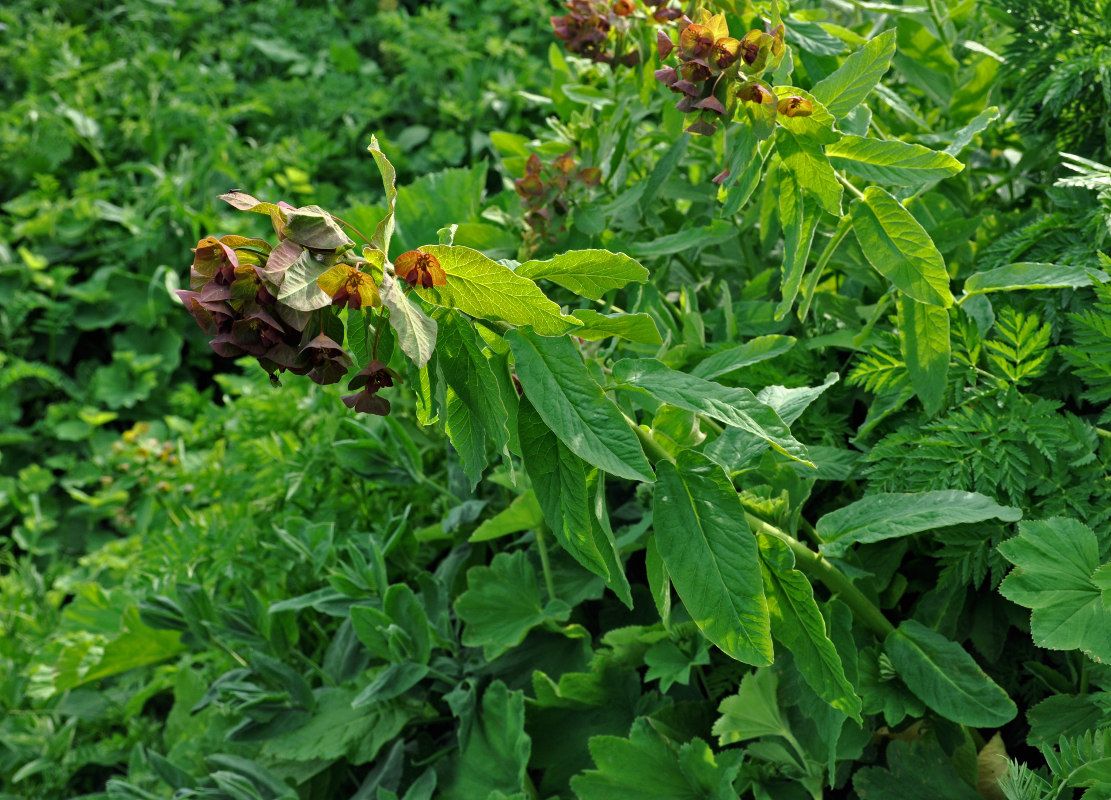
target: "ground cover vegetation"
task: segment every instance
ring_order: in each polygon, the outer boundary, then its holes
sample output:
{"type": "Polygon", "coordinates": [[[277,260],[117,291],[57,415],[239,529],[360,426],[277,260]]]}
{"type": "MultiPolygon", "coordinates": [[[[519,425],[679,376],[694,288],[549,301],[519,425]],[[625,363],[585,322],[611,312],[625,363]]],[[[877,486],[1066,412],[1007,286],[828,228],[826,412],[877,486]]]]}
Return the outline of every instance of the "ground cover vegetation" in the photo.
{"type": "Polygon", "coordinates": [[[13,4],[0,12],[3,171],[0,225],[0,523],[7,528],[0,579],[0,796],[48,798],[756,798],[1098,798],[1111,796],[1109,426],[1111,363],[1111,102],[1110,3],[1030,0],[911,4],[478,0],[421,5],[13,4]]]}

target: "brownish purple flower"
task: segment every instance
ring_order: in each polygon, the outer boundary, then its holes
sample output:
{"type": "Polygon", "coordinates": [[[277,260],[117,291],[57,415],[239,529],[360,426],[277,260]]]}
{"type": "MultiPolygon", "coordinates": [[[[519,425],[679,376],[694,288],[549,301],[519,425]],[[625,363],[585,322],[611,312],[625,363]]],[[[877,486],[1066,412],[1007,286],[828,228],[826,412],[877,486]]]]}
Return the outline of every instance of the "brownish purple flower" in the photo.
{"type": "Polygon", "coordinates": [[[394,263],[394,269],[397,276],[412,286],[420,285],[424,288],[446,285],[446,273],[439,261],[434,255],[425,253],[418,249],[409,251],[399,256],[394,263]]]}
{"type": "Polygon", "coordinates": [[[381,416],[389,415],[390,408],[389,401],[376,395],[380,389],[394,386],[395,379],[401,380],[394,372],[377,360],[373,360],[356,374],[349,385],[349,389],[362,389],[358,392],[341,398],[346,406],[358,412],[375,414],[381,416]]]}

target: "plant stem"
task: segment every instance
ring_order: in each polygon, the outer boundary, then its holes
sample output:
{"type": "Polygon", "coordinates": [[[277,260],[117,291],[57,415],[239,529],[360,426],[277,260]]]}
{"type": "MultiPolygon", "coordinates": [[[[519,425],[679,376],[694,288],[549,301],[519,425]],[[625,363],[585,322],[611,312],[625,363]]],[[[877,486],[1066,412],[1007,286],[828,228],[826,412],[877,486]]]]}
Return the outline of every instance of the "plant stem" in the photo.
{"type": "Polygon", "coordinates": [[[545,583],[549,597],[549,601],[557,599],[553,576],[551,568],[549,555],[545,538],[545,533],[550,532],[546,522],[542,522],[535,530],[535,537],[537,542],[545,583]]]}
{"type": "Polygon", "coordinates": [[[864,199],[864,194],[847,179],[839,173],[835,173],[839,181],[854,194],[860,199],[864,199]]]}
{"type": "Polygon", "coordinates": [[[365,242],[372,247],[374,247],[373,242],[352,225],[337,216],[333,214],[329,214],[333,219],[348,228],[357,235],[365,242]]]}

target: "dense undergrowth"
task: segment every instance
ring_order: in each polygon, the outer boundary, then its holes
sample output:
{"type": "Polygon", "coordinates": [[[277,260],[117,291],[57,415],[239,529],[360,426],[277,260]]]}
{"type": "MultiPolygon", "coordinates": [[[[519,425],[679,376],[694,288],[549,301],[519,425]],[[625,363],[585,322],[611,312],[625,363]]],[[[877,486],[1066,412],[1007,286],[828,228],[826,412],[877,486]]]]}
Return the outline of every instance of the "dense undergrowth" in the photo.
{"type": "Polygon", "coordinates": [[[1111,793],[1109,444],[1111,384],[1111,148],[1108,143],[1108,3],[708,3],[684,8],[708,33],[688,29],[669,4],[479,0],[435,4],[194,3],[6,5],[0,17],[0,260],[0,797],[69,798],[769,798],[1101,798],[1111,793]]]}

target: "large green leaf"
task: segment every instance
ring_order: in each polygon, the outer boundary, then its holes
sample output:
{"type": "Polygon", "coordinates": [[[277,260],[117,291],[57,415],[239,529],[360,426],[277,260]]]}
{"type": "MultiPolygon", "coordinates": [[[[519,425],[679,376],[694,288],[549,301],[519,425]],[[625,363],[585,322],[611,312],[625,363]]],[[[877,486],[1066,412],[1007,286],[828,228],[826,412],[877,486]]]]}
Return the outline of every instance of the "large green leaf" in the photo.
{"type": "Polygon", "coordinates": [[[772,668],[760,668],[742,678],[738,693],[722,699],[717,712],[722,715],[714,723],[712,732],[719,737],[719,744],[723,746],[765,736],[775,735],[793,739],[790,728],[781,713],[777,697],[777,676],[772,668]]]}
{"type": "Polygon", "coordinates": [[[826,146],[826,153],[833,167],[869,181],[893,186],[917,186],[949,177],[961,171],[964,165],[947,153],[935,151],[920,145],[894,140],[883,140],[844,135],[837,141],[826,146]]]}
{"type": "Polygon", "coordinates": [[[452,387],[448,386],[445,391],[446,414],[445,419],[445,431],[453,447],[461,459],[464,471],[470,480],[472,490],[476,487],[488,463],[486,449],[487,437],[480,417],[476,416],[468,406],[459,396],[452,387]]]}
{"type": "Polygon", "coordinates": [[[853,202],[850,208],[854,232],[865,256],[871,265],[897,288],[920,302],[947,307],[954,303],[943,258],[924,229],[897,200],[881,188],[872,186],[866,189],[864,197],[853,202]]]}
{"type": "Polygon", "coordinates": [[[467,589],[455,602],[456,613],[465,625],[462,641],[465,646],[483,646],[486,661],[493,660],[511,648],[521,643],[531,629],[546,623],[566,620],[571,608],[561,600],[551,600],[545,605],[541,603],[536,573],[523,550],[511,554],[502,552],[496,555],[489,566],[473,566],[467,573],[467,589]]]}
{"type": "Polygon", "coordinates": [[[782,319],[790,312],[798,293],[815,234],[822,212],[812,195],[801,192],[801,187],[791,171],[787,169],[781,176],[779,202],[780,220],[784,233],[783,265],[781,272],[781,290],[782,298],[775,312],[776,319],[782,319]]]}
{"type": "Polygon", "coordinates": [[[309,250],[302,250],[299,256],[285,272],[277,298],[278,300],[299,311],[311,311],[331,305],[332,298],[319,287],[316,280],[330,268],[329,264],[316,262],[309,250]]]}
{"type": "Polygon", "coordinates": [[[1111,608],[1104,602],[1101,588],[1106,576],[1099,562],[1100,543],[1092,530],[1077,520],[1062,518],[1023,522],[1019,527],[1020,535],[999,545],[998,551],[1016,567],[1000,584],[999,591],[1005,598],[1031,610],[1031,632],[1035,643],[1044,648],[1056,650],[1080,650],[1099,663],[1111,663],[1111,608]]]}
{"type": "Polygon", "coordinates": [[[831,556],[842,556],[852,544],[875,542],[951,525],[984,521],[997,518],[1010,523],[1021,518],[1022,512],[1016,508],[999,505],[986,495],[953,490],[918,493],[873,494],[825,515],[818,520],[816,526],[822,552],[831,556]]]}
{"type": "Polygon", "coordinates": [[[529,490],[519,495],[504,509],[493,517],[486,520],[471,534],[468,541],[475,542],[487,541],[523,531],[537,529],[544,521],[543,513],[533,490],[529,490]]]}
{"type": "Polygon", "coordinates": [[[394,217],[397,193],[395,184],[396,178],[395,170],[380,148],[377,138],[372,135],[368,150],[371,154],[381,174],[387,206],[387,211],[384,217],[377,225],[371,241],[388,259],[389,248],[395,225],[394,217]]]}
{"type": "Polygon", "coordinates": [[[425,314],[418,304],[413,302],[401,291],[393,277],[388,273],[384,273],[379,289],[382,302],[390,311],[389,321],[397,335],[398,343],[402,350],[418,368],[422,367],[428,362],[436,345],[437,333],[437,323],[425,314]]]}
{"type": "Polygon", "coordinates": [[[655,480],[635,433],[622,413],[608,398],[589,372],[573,342],[566,338],[547,338],[526,330],[516,330],[505,334],[515,357],[518,378],[541,418],[569,450],[590,464],[617,476],[650,482],[655,480]]]}
{"type": "Polygon", "coordinates": [[[604,250],[569,251],[545,261],[530,260],[519,265],[515,270],[516,274],[534,280],[540,278],[547,279],[575,293],[599,301],[607,290],[622,288],[630,282],[644,282],[648,277],[648,271],[635,260],[623,253],[614,253],[604,250]]]}
{"type": "Polygon", "coordinates": [[[895,797],[901,800],[981,800],[982,796],[963,779],[954,767],[953,759],[948,756],[933,736],[911,742],[897,739],[890,742],[885,751],[886,767],[871,766],[858,770],[853,777],[853,787],[861,800],[890,800],[895,797]]]}
{"type": "Polygon", "coordinates": [[[1017,715],[1017,708],[1004,690],[991,680],[961,646],[915,620],[907,619],[885,638],[884,649],[899,676],[911,691],[930,708],[952,722],[975,727],[998,727],[1012,720],[1017,715]]]}
{"type": "Polygon", "coordinates": [[[859,50],[850,55],[840,67],[812,87],[811,93],[825,105],[829,112],[839,119],[863,101],[888,69],[895,51],[896,32],[892,28],[869,41],[859,50]]]}
{"type": "Polygon", "coordinates": [[[525,730],[525,700],[523,691],[510,691],[501,680],[492,683],[486,690],[473,721],[467,720],[460,727],[461,750],[453,760],[451,773],[441,797],[445,800],[486,800],[491,797],[516,796],[530,786],[526,772],[532,748],[531,740],[525,730]]]}
{"type": "Polygon", "coordinates": [[[943,406],[951,352],[949,312],[944,308],[919,302],[905,295],[900,295],[898,302],[898,321],[902,354],[915,390],[925,409],[931,415],[937,413],[943,406]]]}
{"type": "Polygon", "coordinates": [[[840,217],[842,213],[841,201],[844,190],[820,144],[812,139],[800,137],[785,129],[780,129],[776,137],[776,148],[784,165],[793,175],[802,188],[816,197],[822,208],[835,216],[840,217]]]}
{"type": "Polygon", "coordinates": [[[457,312],[441,308],[436,316],[440,331],[438,346],[441,356],[436,362],[446,382],[471,412],[491,439],[498,451],[504,451],[508,443],[507,412],[502,402],[497,378],[483,352],[483,344],[470,322],[457,312]]]}
{"type": "Polygon", "coordinates": [[[597,767],[572,778],[570,786],[580,800],[702,800],[735,796],[730,787],[740,768],[743,752],[734,750],[715,754],[704,741],[696,737],[678,746],[661,736],[648,719],[640,718],[634,722],[628,739],[612,736],[594,736],[589,743],[590,753],[597,767]]]}
{"type": "Polygon", "coordinates": [[[626,359],[616,363],[613,368],[614,379],[630,386],[645,390],[662,402],[711,417],[723,423],[743,429],[766,441],[777,450],[798,461],[809,464],[806,448],[791,435],[790,431],[773,409],[758,400],[750,390],[742,388],[731,388],[671,369],[656,359],[626,359]]]}
{"type": "Polygon", "coordinates": [[[334,250],[354,242],[345,235],[330,213],[318,206],[310,205],[286,212],[288,221],[282,232],[286,238],[304,247],[322,250],[334,250]]]}
{"type": "Polygon", "coordinates": [[[756,542],[748,527],[741,501],[721,467],[696,451],[683,450],[675,465],[665,461],[658,464],[659,480],[653,499],[654,538],[666,569],[689,614],[708,639],[734,659],[757,665],[771,664],[773,657],[770,623],[760,572],[756,542]]]}
{"type": "Polygon", "coordinates": [[[582,339],[597,340],[613,336],[633,342],[658,346],[663,343],[657,327],[651,316],[646,313],[623,313],[608,315],[589,309],[576,309],[571,314],[582,323],[583,327],[575,329],[574,335],[582,339]]]}
{"type": "Polygon", "coordinates": [[[774,334],[755,337],[742,344],[714,352],[691,370],[690,374],[708,381],[750,365],[782,355],[794,347],[797,341],[794,337],[774,334]]]}
{"type": "Polygon", "coordinates": [[[1105,272],[1090,268],[1062,265],[1050,263],[1021,262],[973,274],[965,282],[963,289],[966,296],[977,295],[997,291],[1006,291],[1090,286],[1096,281],[1104,283],[1111,279],[1105,272]]]}
{"type": "Polygon", "coordinates": [[[474,317],[503,321],[516,325],[530,325],[541,335],[558,336],[578,326],[578,320],[564,316],[557,305],[546,297],[536,284],[470,248],[439,245],[427,245],[421,250],[436,257],[447,275],[446,285],[428,288],[416,287],[418,294],[428,302],[445,307],[456,308],[474,317]]]}
{"type": "Polygon", "coordinates": [[[845,674],[841,659],[826,630],[825,620],[814,599],[812,586],[807,578],[794,567],[794,555],[781,539],[761,534],[758,539],[765,593],[774,638],[788,649],[795,658],[795,665],[807,683],[822,700],[860,723],[862,702],[845,674]]]}

